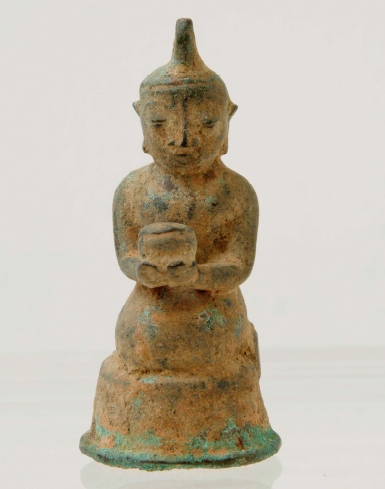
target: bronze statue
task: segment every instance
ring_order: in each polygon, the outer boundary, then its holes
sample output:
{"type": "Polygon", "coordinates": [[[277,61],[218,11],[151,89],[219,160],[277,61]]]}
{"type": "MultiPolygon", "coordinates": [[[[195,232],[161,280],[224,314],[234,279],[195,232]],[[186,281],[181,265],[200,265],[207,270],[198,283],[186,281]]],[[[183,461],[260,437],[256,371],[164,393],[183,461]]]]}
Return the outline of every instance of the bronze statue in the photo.
{"type": "Polygon", "coordinates": [[[120,314],[116,325],[116,350],[102,364],[98,382],[91,429],[81,438],[80,448],[82,452],[107,465],[155,470],[179,468],[236,466],[260,461],[276,453],[280,446],[280,437],[271,429],[259,388],[260,366],[256,331],[248,320],[244,301],[239,287],[249,276],[254,263],[258,221],[258,202],[255,192],[247,180],[224,165],[220,157],[227,152],[229,123],[237,108],[231,101],[222,79],[205,66],[197,51],[191,19],[179,19],[176,25],[176,34],[171,61],[148,76],[140,86],[140,100],[133,105],[141,120],[144,135],[143,150],[154,158],[154,162],[129,174],[116,189],[113,208],[115,243],[119,265],[124,274],[137,283],[120,314]]]}

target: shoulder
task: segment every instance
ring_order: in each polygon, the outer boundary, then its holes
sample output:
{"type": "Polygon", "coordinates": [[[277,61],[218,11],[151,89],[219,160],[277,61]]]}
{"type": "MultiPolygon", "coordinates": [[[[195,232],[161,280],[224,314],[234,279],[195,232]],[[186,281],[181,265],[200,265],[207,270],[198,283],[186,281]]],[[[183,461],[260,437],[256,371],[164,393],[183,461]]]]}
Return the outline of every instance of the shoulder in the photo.
{"type": "Polygon", "coordinates": [[[241,175],[225,166],[224,170],[223,175],[227,187],[231,196],[236,199],[239,203],[243,203],[247,206],[252,206],[258,208],[258,200],[257,195],[253,187],[247,179],[241,175]]]}
{"type": "Polygon", "coordinates": [[[154,164],[152,163],[131,172],[123,179],[115,191],[114,198],[114,205],[121,204],[127,202],[131,198],[135,198],[135,196],[139,190],[143,189],[151,174],[152,173],[154,164]]]}

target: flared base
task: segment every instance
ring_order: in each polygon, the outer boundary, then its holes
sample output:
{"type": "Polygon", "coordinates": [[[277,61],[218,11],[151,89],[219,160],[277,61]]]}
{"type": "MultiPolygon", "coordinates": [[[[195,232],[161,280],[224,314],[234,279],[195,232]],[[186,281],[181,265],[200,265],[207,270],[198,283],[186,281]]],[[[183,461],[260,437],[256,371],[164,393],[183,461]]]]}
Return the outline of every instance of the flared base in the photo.
{"type": "Polygon", "coordinates": [[[148,471],[155,471],[175,469],[206,468],[221,468],[241,466],[259,462],[277,453],[281,445],[280,436],[269,427],[265,432],[258,427],[249,427],[246,433],[246,439],[248,434],[252,434],[254,438],[258,438],[258,445],[250,446],[253,441],[249,438],[247,443],[248,447],[240,447],[227,452],[223,450],[219,453],[209,453],[213,447],[206,445],[204,454],[197,455],[190,453],[175,456],[169,455],[160,455],[153,453],[142,453],[115,447],[111,448],[101,447],[93,436],[91,430],[87,431],[82,437],[80,441],[80,449],[82,453],[89,456],[98,462],[114,467],[127,468],[136,468],[148,471]]]}
{"type": "Polygon", "coordinates": [[[183,372],[161,370],[144,373],[139,370],[128,370],[121,355],[115,352],[102,363],[97,389],[91,429],[80,440],[80,450],[97,461],[116,467],[155,470],[202,467],[215,468],[245,465],[266,459],[277,452],[281,444],[279,436],[272,430],[260,393],[255,363],[243,358],[232,368],[222,365],[209,371],[187,375],[183,372]]]}

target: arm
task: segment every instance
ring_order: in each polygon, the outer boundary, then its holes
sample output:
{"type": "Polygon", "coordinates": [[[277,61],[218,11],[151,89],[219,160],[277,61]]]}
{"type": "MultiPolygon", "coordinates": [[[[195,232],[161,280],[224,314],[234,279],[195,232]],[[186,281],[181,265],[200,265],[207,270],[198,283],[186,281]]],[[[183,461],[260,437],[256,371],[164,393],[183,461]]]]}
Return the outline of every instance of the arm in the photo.
{"type": "Polygon", "coordinates": [[[206,290],[222,290],[231,289],[237,287],[247,279],[251,272],[254,263],[259,215],[259,209],[257,197],[254,190],[248,182],[242,178],[243,182],[241,188],[242,202],[237,202],[237,214],[231,222],[226,230],[231,236],[229,247],[224,254],[218,254],[212,262],[204,264],[198,264],[198,274],[196,279],[192,285],[195,289],[206,290]]]}
{"type": "Polygon", "coordinates": [[[129,278],[133,280],[137,280],[136,273],[136,269],[139,263],[139,255],[137,249],[137,237],[138,233],[133,223],[133,217],[130,199],[130,191],[125,178],[115,192],[113,203],[113,225],[115,249],[119,265],[123,273],[129,278]]]}
{"type": "Polygon", "coordinates": [[[138,235],[140,228],[136,223],[137,219],[132,204],[132,199],[135,198],[136,192],[135,188],[129,184],[129,180],[124,179],[115,192],[113,204],[113,223],[115,247],[117,257],[120,268],[127,277],[145,286],[152,288],[168,284],[168,279],[157,268],[142,261],[138,251],[138,235]]]}

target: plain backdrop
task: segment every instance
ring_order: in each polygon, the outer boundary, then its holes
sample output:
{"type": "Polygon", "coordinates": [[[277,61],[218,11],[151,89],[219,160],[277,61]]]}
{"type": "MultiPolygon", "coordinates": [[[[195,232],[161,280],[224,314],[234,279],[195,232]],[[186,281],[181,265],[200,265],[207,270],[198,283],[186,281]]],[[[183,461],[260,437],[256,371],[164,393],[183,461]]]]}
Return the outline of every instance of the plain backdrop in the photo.
{"type": "Polygon", "coordinates": [[[127,173],[152,161],[141,150],[142,138],[140,122],[131,105],[145,76],[170,60],[176,18],[193,18],[198,48],[205,63],[222,77],[239,109],[231,122],[229,152],[223,159],[226,165],[245,176],[256,189],[260,203],[260,224],[256,260],[252,275],[242,287],[250,318],[259,333],[261,347],[297,347],[372,346],[385,345],[385,148],[385,43],[384,28],[385,8],[383,0],[214,0],[210,1],[24,0],[0,0],[0,102],[1,106],[0,183],[0,264],[1,268],[0,347],[3,352],[55,350],[113,350],[115,321],[134,284],[119,271],[113,244],[111,207],[114,190],[127,173]]]}

